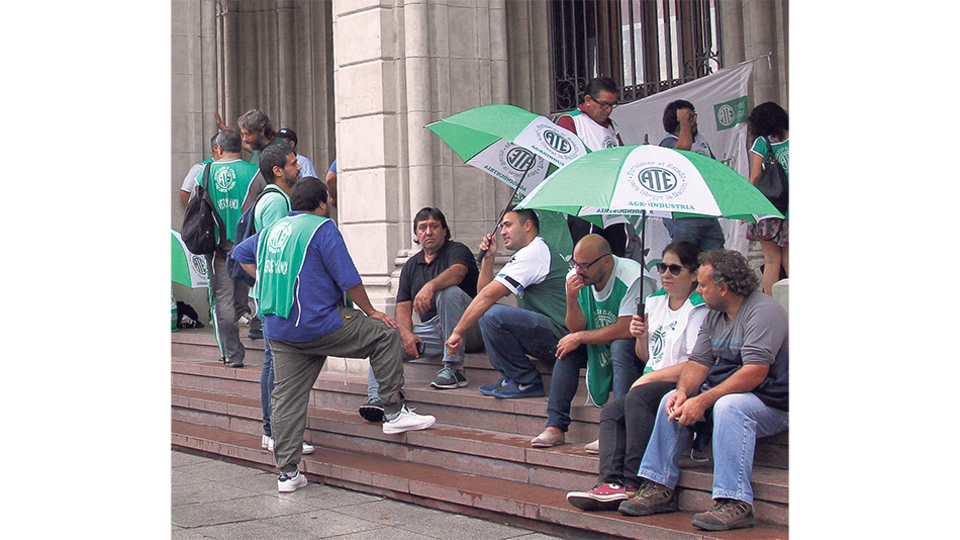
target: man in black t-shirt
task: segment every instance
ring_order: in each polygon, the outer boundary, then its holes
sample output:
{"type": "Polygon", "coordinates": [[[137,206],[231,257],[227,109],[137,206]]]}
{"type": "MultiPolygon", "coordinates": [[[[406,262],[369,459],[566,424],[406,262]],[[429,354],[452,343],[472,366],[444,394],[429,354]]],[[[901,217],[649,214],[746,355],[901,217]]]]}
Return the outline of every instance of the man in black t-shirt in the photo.
{"type": "MultiPolygon", "coordinates": [[[[448,355],[444,343],[475,295],[479,271],[473,254],[464,244],[450,240],[450,233],[443,213],[437,208],[425,207],[416,214],[413,221],[413,227],[417,242],[423,249],[407,260],[401,270],[396,301],[396,319],[399,325],[404,352],[403,359],[409,360],[423,356],[443,355],[444,366],[430,386],[439,389],[450,389],[468,386],[463,367],[464,348],[454,356],[448,355]],[[413,324],[413,312],[418,313],[420,324],[413,324]]],[[[381,414],[377,409],[378,387],[371,370],[368,385],[368,398],[360,410],[361,417],[376,422],[381,414]]],[[[471,350],[483,340],[476,325],[469,334],[468,346],[471,350]]]]}

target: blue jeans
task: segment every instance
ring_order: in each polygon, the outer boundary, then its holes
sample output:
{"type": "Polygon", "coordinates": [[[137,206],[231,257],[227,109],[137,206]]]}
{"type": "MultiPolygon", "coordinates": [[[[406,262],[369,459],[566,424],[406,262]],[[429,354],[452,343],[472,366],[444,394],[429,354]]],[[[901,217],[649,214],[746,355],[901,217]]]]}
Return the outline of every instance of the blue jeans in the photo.
{"type": "Polygon", "coordinates": [[[664,220],[663,222],[673,242],[680,241],[686,241],[698,245],[702,251],[723,249],[724,243],[724,234],[717,218],[695,217],[664,220]]]}
{"type": "MultiPolygon", "coordinates": [[[[727,394],[717,400],[713,408],[713,421],[712,444],[714,467],[712,498],[727,498],[745,502],[752,505],[754,500],[751,480],[756,439],[782,432],[788,428],[788,412],[767,406],[753,393],[727,394]]],[[[660,403],[653,433],[642,460],[638,475],[673,489],[677,485],[679,477],[679,460],[692,439],[692,430],[675,422],[668,422],[665,407],[666,401],[676,390],[666,393],[660,403]]]]}
{"type": "MultiPolygon", "coordinates": [[[[447,338],[456,326],[472,299],[469,295],[457,286],[452,286],[441,291],[434,296],[434,303],[437,309],[437,315],[427,321],[413,326],[412,332],[423,341],[424,347],[422,357],[443,355],[443,361],[449,364],[462,365],[467,347],[471,349],[480,342],[479,329],[475,327],[470,328],[464,337],[465,344],[460,349],[456,357],[451,357],[447,354],[445,344],[447,338]]],[[[368,371],[368,398],[374,398],[379,397],[379,387],[371,367],[368,371]]],[[[403,361],[413,360],[404,350],[402,358],[403,361]]]]}
{"type": "Polygon", "coordinates": [[[581,346],[560,359],[556,359],[556,347],[559,340],[553,332],[546,317],[538,313],[515,307],[494,303],[480,319],[480,327],[491,364],[507,379],[523,384],[542,384],[542,375],[527,355],[547,361],[554,361],[551,389],[547,407],[548,419],[547,426],[567,430],[570,423],[570,406],[578,387],[580,369],[586,366],[587,359],[586,346],[581,346]]]}
{"type": "Polygon", "coordinates": [[[261,375],[260,384],[264,430],[265,435],[272,438],[271,425],[271,406],[270,401],[274,383],[275,376],[273,368],[273,354],[268,340],[264,337],[265,352],[265,356],[261,375]]]}

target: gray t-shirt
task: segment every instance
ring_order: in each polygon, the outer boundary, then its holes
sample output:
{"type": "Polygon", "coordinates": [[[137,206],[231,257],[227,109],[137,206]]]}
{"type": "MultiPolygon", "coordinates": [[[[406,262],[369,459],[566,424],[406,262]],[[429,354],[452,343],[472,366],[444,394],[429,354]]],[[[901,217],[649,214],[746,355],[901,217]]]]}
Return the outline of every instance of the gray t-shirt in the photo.
{"type": "Polygon", "coordinates": [[[705,390],[716,386],[744,365],[753,364],[771,366],[767,378],[753,391],[765,404],[788,411],[788,317],[786,311],[775,299],[756,290],[744,299],[732,321],[726,321],[723,312],[711,310],[704,321],[689,360],[702,364],[710,368],[701,390],[705,390]]]}
{"type": "Polygon", "coordinates": [[[701,328],[694,351],[690,356],[690,361],[696,361],[707,366],[712,366],[723,356],[733,354],[730,358],[740,364],[752,364],[773,365],[778,351],[783,350],[784,354],[788,353],[788,321],[786,312],[778,302],[760,292],[756,291],[745,298],[732,321],[726,321],[724,313],[712,309],[701,328]]]}

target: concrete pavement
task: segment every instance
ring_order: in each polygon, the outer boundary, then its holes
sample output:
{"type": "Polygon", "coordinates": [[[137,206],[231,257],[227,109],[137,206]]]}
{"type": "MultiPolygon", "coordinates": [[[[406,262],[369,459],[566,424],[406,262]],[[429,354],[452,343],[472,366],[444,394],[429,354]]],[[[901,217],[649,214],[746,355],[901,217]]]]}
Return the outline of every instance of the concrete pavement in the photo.
{"type": "Polygon", "coordinates": [[[471,517],[450,513],[336,487],[311,483],[293,493],[281,494],[277,492],[277,474],[174,450],[172,454],[172,540],[222,539],[227,540],[306,540],[336,538],[340,540],[458,540],[559,540],[559,537],[471,517]]]}

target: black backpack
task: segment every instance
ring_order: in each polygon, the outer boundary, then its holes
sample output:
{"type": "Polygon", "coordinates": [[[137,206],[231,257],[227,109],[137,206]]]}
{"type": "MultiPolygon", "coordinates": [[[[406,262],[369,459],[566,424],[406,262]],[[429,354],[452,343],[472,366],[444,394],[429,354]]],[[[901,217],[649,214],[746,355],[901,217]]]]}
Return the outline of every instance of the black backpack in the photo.
{"type": "Polygon", "coordinates": [[[225,242],[225,224],[218,213],[206,187],[209,183],[209,176],[212,163],[208,163],[204,168],[203,183],[195,186],[185,209],[181,235],[183,242],[192,253],[200,255],[213,255],[217,248],[225,242]]]}
{"type": "MultiPolygon", "coordinates": [[[[234,246],[238,245],[248,238],[256,234],[255,219],[255,208],[261,197],[270,191],[277,191],[267,189],[271,186],[269,185],[262,188],[253,204],[243,213],[237,224],[234,246]]],[[[245,271],[239,263],[232,258],[232,249],[227,258],[227,271],[229,276],[236,281],[240,281],[252,287],[255,283],[255,278],[245,271]]]]}
{"type": "Polygon", "coordinates": [[[767,145],[767,154],[764,159],[763,168],[761,173],[754,184],[757,189],[768,198],[773,205],[783,214],[787,211],[789,204],[789,189],[787,173],[782,166],[777,160],[772,149],[772,145],[767,137],[762,137],[767,145]]]}

